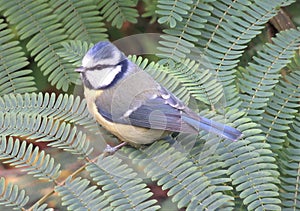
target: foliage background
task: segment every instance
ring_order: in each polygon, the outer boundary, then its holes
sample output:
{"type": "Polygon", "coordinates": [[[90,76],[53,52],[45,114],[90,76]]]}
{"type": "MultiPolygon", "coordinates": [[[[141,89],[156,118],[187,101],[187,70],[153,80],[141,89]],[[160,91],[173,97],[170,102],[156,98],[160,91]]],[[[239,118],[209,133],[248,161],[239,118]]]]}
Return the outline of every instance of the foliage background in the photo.
{"type": "MultiPolygon", "coordinates": [[[[300,32],[298,27],[300,23],[300,2],[291,0],[282,1],[250,0],[223,1],[211,0],[172,0],[168,1],[156,0],[89,0],[85,1],[73,0],[0,0],[0,161],[0,209],[39,210],[83,210],[158,210],[299,210],[300,144],[300,118],[299,114],[300,86],[299,54],[300,32]],[[163,140],[138,149],[127,146],[112,156],[104,156],[102,152],[107,143],[116,144],[117,140],[96,124],[87,112],[75,67],[79,65],[82,57],[92,44],[105,39],[114,40],[140,33],[162,33],[157,55],[146,58],[131,56],[133,60],[200,114],[236,127],[244,133],[243,139],[233,143],[202,132],[196,137],[182,135],[174,136],[175,142],[163,140]],[[197,60],[199,55],[205,56],[197,60]]],[[[129,43],[133,49],[135,44],[129,43]]]]}

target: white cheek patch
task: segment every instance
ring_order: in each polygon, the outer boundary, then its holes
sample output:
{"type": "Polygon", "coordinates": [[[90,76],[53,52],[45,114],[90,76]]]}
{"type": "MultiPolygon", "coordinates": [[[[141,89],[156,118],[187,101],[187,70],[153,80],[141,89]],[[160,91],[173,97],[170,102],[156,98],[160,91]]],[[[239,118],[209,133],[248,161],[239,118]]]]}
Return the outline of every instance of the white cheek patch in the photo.
{"type": "Polygon", "coordinates": [[[85,67],[89,67],[90,65],[88,64],[93,64],[93,59],[94,58],[90,57],[88,54],[84,56],[82,60],[82,66],[85,67]]]}
{"type": "Polygon", "coordinates": [[[92,87],[97,88],[99,88],[107,86],[111,84],[115,78],[117,74],[121,72],[121,67],[120,65],[113,68],[107,68],[99,70],[90,71],[86,72],[86,77],[92,87]]]}

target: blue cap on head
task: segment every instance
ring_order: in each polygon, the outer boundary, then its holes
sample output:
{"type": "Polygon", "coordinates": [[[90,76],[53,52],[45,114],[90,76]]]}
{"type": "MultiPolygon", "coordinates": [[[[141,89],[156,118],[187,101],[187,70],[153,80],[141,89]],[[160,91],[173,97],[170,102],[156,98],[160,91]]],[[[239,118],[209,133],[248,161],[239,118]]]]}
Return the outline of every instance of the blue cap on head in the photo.
{"type": "Polygon", "coordinates": [[[97,43],[93,46],[93,47],[89,49],[88,53],[91,54],[93,54],[105,47],[111,44],[109,41],[101,41],[97,43]]]}
{"type": "Polygon", "coordinates": [[[103,59],[107,58],[112,57],[112,48],[115,48],[114,44],[113,46],[109,41],[101,41],[94,45],[87,53],[87,55],[93,58],[94,60],[103,59]]]}
{"type": "Polygon", "coordinates": [[[99,64],[104,65],[115,65],[122,61],[126,58],[125,56],[115,45],[108,41],[102,41],[97,43],[87,52],[82,61],[82,65],[85,67],[91,67],[95,66],[99,64]]]}

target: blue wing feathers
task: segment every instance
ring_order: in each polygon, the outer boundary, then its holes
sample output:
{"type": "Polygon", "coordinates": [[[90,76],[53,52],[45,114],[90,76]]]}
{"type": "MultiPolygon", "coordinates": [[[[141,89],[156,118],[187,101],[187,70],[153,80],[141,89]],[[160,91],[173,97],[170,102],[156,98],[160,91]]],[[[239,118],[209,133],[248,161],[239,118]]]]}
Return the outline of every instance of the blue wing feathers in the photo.
{"type": "Polygon", "coordinates": [[[134,110],[129,116],[125,118],[119,114],[111,114],[110,109],[102,109],[105,108],[101,106],[101,101],[97,101],[97,108],[99,113],[106,119],[112,122],[136,126],[140,127],[171,131],[177,132],[192,133],[197,133],[202,130],[217,134],[222,137],[230,140],[235,141],[241,137],[242,133],[238,130],[234,128],[212,120],[199,116],[195,113],[189,110],[179,109],[166,103],[165,99],[159,98],[148,100],[142,105],[134,110]]]}
{"type": "Polygon", "coordinates": [[[242,133],[238,130],[234,128],[212,120],[202,117],[201,116],[199,121],[188,117],[183,116],[183,120],[194,127],[199,131],[199,130],[203,130],[214,133],[224,138],[226,138],[230,140],[235,141],[242,137],[242,133]]]}

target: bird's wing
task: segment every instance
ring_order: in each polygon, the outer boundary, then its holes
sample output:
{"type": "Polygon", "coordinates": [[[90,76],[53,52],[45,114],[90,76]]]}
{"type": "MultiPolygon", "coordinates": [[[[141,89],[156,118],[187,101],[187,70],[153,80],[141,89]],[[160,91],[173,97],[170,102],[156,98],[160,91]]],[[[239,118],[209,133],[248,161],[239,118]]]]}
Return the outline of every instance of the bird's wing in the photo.
{"type": "Polygon", "coordinates": [[[197,133],[201,130],[214,133],[220,136],[234,141],[238,139],[242,136],[241,132],[234,128],[211,120],[203,117],[201,117],[187,107],[171,93],[162,87],[159,87],[153,90],[142,92],[138,95],[134,96],[126,95],[126,97],[120,93],[120,95],[112,91],[112,93],[106,92],[106,96],[102,95],[99,95],[95,103],[99,113],[106,119],[112,122],[136,126],[140,127],[171,131],[189,133],[197,133]],[[110,102],[107,102],[107,99],[115,99],[110,102]],[[129,103],[124,103],[126,98],[129,103]]]}
{"type": "MultiPolygon", "coordinates": [[[[98,96],[95,103],[99,113],[109,121],[124,124],[147,128],[180,132],[197,133],[197,130],[192,126],[183,121],[183,115],[190,116],[186,111],[190,111],[183,103],[172,94],[158,84],[147,74],[142,71],[130,77],[127,77],[125,81],[117,86],[110,90],[107,90],[98,96]]],[[[198,115],[194,113],[197,119],[198,115]]]]}
{"type": "Polygon", "coordinates": [[[101,108],[103,108],[98,102],[97,106],[99,113],[108,120],[113,122],[141,127],[155,129],[172,131],[181,132],[196,133],[197,131],[182,119],[183,110],[175,107],[169,104],[168,105],[168,100],[163,99],[163,98],[159,96],[155,98],[147,100],[137,107],[134,107],[128,110],[121,115],[114,115],[113,113],[106,111],[101,108]]]}
{"type": "Polygon", "coordinates": [[[219,135],[232,140],[236,140],[242,136],[241,132],[236,129],[214,121],[201,117],[187,107],[178,99],[174,95],[158,84],[146,72],[141,71],[138,67],[134,66],[129,69],[133,71],[111,88],[105,90],[97,98],[95,102],[99,113],[109,121],[124,124],[147,128],[180,132],[191,133],[197,133],[201,130],[205,130],[219,135]]]}

